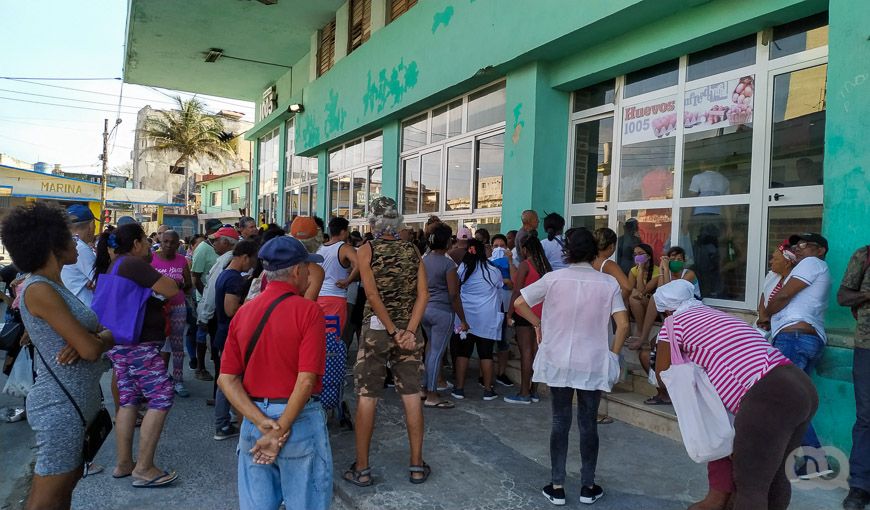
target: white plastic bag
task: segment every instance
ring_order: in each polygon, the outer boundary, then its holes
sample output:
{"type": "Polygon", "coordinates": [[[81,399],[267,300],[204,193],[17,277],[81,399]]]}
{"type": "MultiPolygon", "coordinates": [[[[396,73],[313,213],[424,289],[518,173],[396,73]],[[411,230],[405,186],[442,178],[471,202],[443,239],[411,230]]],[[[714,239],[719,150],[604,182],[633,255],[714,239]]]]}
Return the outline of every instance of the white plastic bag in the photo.
{"type": "Polygon", "coordinates": [[[3,390],[4,393],[14,396],[25,398],[28,394],[34,383],[32,369],[32,361],[28,348],[22,348],[14,363],[11,371],[3,390]]]}
{"type": "Polygon", "coordinates": [[[704,369],[695,363],[683,358],[678,342],[673,333],[673,317],[668,317],[665,322],[670,343],[671,365],[669,369],[659,374],[667,389],[675,410],[684,445],[691,459],[699,464],[727,457],[733,452],[734,429],[726,409],[704,369]]]}

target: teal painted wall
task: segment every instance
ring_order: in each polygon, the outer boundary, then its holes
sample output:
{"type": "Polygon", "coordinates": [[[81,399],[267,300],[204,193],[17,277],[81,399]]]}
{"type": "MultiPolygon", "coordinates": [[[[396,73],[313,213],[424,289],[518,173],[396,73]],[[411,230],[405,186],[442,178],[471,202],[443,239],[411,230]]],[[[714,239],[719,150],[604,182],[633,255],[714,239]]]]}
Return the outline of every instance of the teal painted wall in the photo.
{"type": "Polygon", "coordinates": [[[208,214],[223,212],[233,212],[238,216],[238,210],[244,203],[248,193],[248,174],[239,174],[217,180],[209,181],[201,184],[201,194],[203,206],[203,213],[208,214]],[[220,191],[222,197],[220,206],[209,206],[211,193],[216,191],[220,191]],[[230,199],[229,190],[234,188],[239,188],[240,199],[238,203],[233,204],[229,202],[230,199]]]}
{"type": "MultiPolygon", "coordinates": [[[[867,148],[867,120],[870,116],[870,31],[870,3],[847,0],[830,0],[829,11],[830,34],[826,103],[823,234],[829,239],[830,249],[827,259],[832,275],[832,287],[826,327],[836,334],[850,338],[854,331],[855,323],[848,309],[837,305],[836,292],[851,254],[858,247],[870,243],[865,224],[870,212],[870,153],[867,148]]],[[[852,350],[829,346],[814,378],[820,395],[820,408],[814,421],[823,443],[835,445],[847,453],[851,447],[851,428],[855,418],[854,387],[852,383],[852,350]]]]}
{"type": "Polygon", "coordinates": [[[567,158],[570,94],[552,89],[549,84],[549,76],[542,63],[532,62],[509,74],[506,87],[506,111],[505,162],[503,186],[504,196],[502,211],[502,231],[519,228],[521,212],[530,208],[539,211],[564,212],[565,176],[567,158]]]}

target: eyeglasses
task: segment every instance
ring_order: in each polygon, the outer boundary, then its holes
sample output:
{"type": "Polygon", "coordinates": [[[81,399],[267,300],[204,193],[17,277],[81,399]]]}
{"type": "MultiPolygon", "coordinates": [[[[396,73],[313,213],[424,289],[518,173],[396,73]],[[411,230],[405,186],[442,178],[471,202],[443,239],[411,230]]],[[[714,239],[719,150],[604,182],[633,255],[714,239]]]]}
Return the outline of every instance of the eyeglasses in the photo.
{"type": "Polygon", "coordinates": [[[819,246],[819,244],[814,242],[805,241],[801,241],[792,247],[797,248],[802,250],[806,248],[808,247],[806,246],[819,246]]]}

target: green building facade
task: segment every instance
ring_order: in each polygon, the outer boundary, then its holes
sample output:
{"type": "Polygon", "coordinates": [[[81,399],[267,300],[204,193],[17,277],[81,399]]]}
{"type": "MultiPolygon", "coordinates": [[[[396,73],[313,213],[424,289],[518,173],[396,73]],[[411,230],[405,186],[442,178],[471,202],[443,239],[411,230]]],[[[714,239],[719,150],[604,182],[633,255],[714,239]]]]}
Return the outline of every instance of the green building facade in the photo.
{"type": "Polygon", "coordinates": [[[246,171],[241,171],[222,175],[205,175],[199,185],[201,212],[198,216],[198,221],[201,225],[210,219],[219,219],[226,224],[234,224],[238,222],[243,210],[247,210],[250,173],[246,171]]]}
{"type": "MultiPolygon", "coordinates": [[[[870,151],[864,139],[870,106],[870,3],[845,0],[612,0],[607,2],[491,0],[323,0],[304,4],[224,1],[220,10],[207,1],[132,0],[125,77],[127,81],[257,101],[258,120],[246,137],[257,141],[250,207],[265,221],[282,224],[296,214],[347,217],[356,228],[366,230],[366,204],[379,194],[397,198],[408,225],[417,228],[433,213],[455,227],[486,228],[492,233],[517,228],[523,209],[561,212],[573,226],[610,227],[620,235],[626,219],[637,218],[641,237],[658,255],[670,245],[685,247],[707,303],[748,315],[756,309],[771,250],[792,232],[821,231],[830,241],[828,260],[836,288],[852,251],[870,240],[859,225],[868,215],[870,151]]],[[[855,409],[851,384],[851,352],[854,323],[848,311],[836,305],[834,287],[827,317],[829,345],[816,377],[822,403],[815,422],[824,442],[848,450],[855,409]]]]}

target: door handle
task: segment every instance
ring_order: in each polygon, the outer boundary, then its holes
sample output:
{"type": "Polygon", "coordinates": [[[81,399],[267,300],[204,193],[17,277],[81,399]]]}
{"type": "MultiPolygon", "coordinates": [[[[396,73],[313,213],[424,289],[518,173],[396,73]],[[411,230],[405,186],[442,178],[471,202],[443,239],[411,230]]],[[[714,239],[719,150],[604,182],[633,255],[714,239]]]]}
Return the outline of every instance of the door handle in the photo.
{"type": "Polygon", "coordinates": [[[601,210],[607,211],[608,209],[608,205],[605,205],[601,206],[596,206],[596,209],[603,209],[601,210]]]}
{"type": "Polygon", "coordinates": [[[781,198],[786,196],[783,194],[776,193],[773,195],[774,201],[778,201],[781,198]]]}

